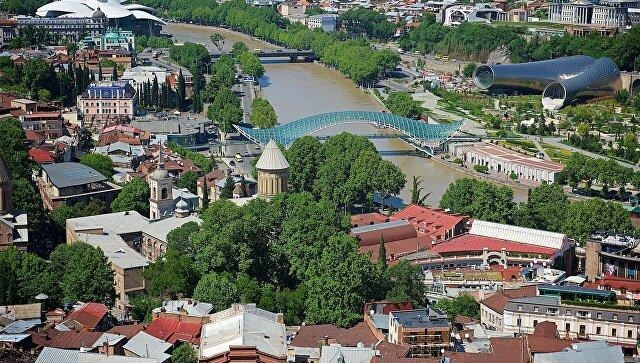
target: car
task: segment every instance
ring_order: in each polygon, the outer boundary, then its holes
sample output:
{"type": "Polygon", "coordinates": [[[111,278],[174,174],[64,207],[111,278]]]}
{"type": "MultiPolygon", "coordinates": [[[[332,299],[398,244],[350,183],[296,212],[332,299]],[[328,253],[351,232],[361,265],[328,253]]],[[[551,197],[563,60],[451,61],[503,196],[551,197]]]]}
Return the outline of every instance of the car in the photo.
{"type": "Polygon", "coordinates": [[[234,160],[230,160],[229,162],[229,166],[236,166],[236,164],[234,160]]]}
{"type": "Polygon", "coordinates": [[[259,150],[260,149],[260,145],[256,144],[254,147],[254,149],[259,150]]]}

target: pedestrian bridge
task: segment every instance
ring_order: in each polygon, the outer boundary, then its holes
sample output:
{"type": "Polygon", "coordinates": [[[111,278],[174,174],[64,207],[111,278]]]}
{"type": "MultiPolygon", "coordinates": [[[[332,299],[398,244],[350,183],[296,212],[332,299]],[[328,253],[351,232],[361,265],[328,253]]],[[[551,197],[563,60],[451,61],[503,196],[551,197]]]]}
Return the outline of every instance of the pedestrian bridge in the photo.
{"type": "Polygon", "coordinates": [[[434,144],[439,145],[445,141],[462,126],[462,121],[445,124],[428,124],[420,120],[415,120],[384,112],[362,111],[339,111],[306,117],[283,125],[265,129],[256,129],[234,125],[239,132],[253,142],[264,146],[272,139],[288,148],[297,138],[315,133],[323,129],[338,125],[353,123],[367,123],[379,127],[397,130],[406,136],[403,140],[409,142],[418,148],[432,150],[434,144]]]}

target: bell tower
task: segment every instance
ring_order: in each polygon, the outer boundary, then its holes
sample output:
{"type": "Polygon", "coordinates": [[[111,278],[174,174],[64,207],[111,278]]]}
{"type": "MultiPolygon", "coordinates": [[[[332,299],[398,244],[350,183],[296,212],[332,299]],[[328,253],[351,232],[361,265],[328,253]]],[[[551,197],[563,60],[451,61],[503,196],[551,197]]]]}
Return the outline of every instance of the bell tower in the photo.
{"type": "Polygon", "coordinates": [[[164,167],[164,162],[162,152],[162,143],[159,146],[159,155],[158,164],[156,170],[150,174],[148,181],[150,188],[150,213],[149,218],[152,220],[157,220],[167,218],[173,213],[172,180],[169,174],[164,167]]]}

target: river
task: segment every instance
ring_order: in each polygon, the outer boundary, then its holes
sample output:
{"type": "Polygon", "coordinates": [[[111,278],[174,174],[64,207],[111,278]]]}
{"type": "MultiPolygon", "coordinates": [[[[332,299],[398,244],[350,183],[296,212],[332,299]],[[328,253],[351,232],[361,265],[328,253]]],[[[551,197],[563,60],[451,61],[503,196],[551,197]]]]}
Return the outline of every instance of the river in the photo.
{"type": "MultiPolygon", "coordinates": [[[[337,72],[317,63],[285,63],[274,61],[265,64],[266,74],[260,81],[261,89],[261,96],[269,100],[277,113],[279,122],[283,124],[308,116],[328,112],[346,110],[364,110],[379,111],[383,108],[374,97],[362,91],[349,80],[337,72]]],[[[427,204],[436,206],[449,185],[457,179],[467,175],[429,159],[411,156],[382,156],[394,163],[405,173],[407,180],[406,186],[399,195],[407,203],[411,196],[411,183],[413,176],[421,177],[426,193],[431,193],[426,200],[427,204]]],[[[269,49],[266,44],[228,30],[174,23],[167,26],[164,31],[171,34],[177,39],[205,44],[212,49],[209,36],[216,31],[226,37],[225,48],[237,41],[244,41],[251,48],[269,49]]],[[[382,132],[371,125],[355,123],[333,127],[318,132],[325,135],[345,131],[357,134],[369,134],[382,132]]],[[[413,149],[410,145],[397,138],[372,140],[380,152],[413,149]]],[[[514,189],[515,201],[526,200],[526,190],[514,189]]]]}

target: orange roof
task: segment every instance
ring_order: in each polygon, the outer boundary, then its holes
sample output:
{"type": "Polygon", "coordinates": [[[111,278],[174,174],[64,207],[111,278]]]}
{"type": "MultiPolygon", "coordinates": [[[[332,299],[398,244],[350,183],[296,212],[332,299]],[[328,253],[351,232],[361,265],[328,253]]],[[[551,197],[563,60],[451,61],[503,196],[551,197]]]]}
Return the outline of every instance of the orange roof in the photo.
{"type": "Polygon", "coordinates": [[[485,247],[490,251],[499,251],[503,248],[511,252],[537,254],[550,256],[557,252],[556,248],[545,247],[501,239],[470,234],[465,234],[453,238],[433,246],[432,250],[437,253],[442,254],[450,254],[472,252],[482,252],[485,247]]]}
{"type": "MultiPolygon", "coordinates": [[[[393,260],[401,256],[421,250],[425,249],[431,246],[432,239],[428,236],[419,236],[416,237],[405,239],[389,242],[385,242],[386,260],[393,260]]],[[[379,253],[379,243],[360,247],[359,249],[360,253],[364,253],[371,252],[371,261],[377,261],[379,253]]]]}
{"type": "Polygon", "coordinates": [[[44,164],[49,164],[54,162],[55,158],[53,154],[48,151],[39,148],[33,147],[28,150],[29,158],[30,159],[41,165],[44,164]]]}
{"type": "Polygon", "coordinates": [[[508,300],[516,298],[525,297],[531,297],[537,295],[537,288],[534,284],[529,286],[525,286],[517,289],[509,289],[498,292],[482,300],[480,303],[486,306],[492,310],[498,313],[503,313],[506,304],[508,300]]]}
{"type": "Polygon", "coordinates": [[[68,316],[67,321],[72,320],[72,319],[81,324],[85,328],[90,330],[95,329],[104,316],[108,313],[109,309],[106,305],[98,303],[90,302],[71,312],[68,316]]]}
{"type": "Polygon", "coordinates": [[[618,277],[610,276],[605,276],[604,279],[597,280],[593,282],[586,282],[582,285],[585,287],[592,288],[597,288],[601,287],[607,290],[613,289],[616,290],[628,290],[628,291],[640,293],[640,281],[636,280],[618,277]]]}
{"type": "Polygon", "coordinates": [[[402,219],[408,220],[419,232],[431,235],[439,239],[443,239],[446,231],[448,231],[454,228],[460,223],[461,223],[470,217],[464,215],[448,213],[440,209],[424,207],[418,205],[412,204],[395,214],[394,214],[392,218],[397,220],[402,219]]]}
{"type": "Polygon", "coordinates": [[[354,227],[369,225],[380,223],[388,222],[390,218],[378,212],[368,213],[355,215],[351,216],[351,226],[354,227]]]}
{"type": "Polygon", "coordinates": [[[173,344],[179,341],[186,341],[197,345],[199,342],[200,332],[202,325],[198,323],[188,322],[166,317],[160,317],[149,323],[145,331],[145,332],[157,338],[173,344]]]}
{"type": "Polygon", "coordinates": [[[361,342],[366,346],[370,346],[378,342],[368,326],[366,322],[361,322],[349,329],[340,328],[330,324],[309,325],[301,326],[300,329],[293,338],[290,345],[297,347],[318,347],[318,343],[322,341],[326,335],[330,338],[330,343],[337,343],[347,347],[354,347],[361,342]]]}

